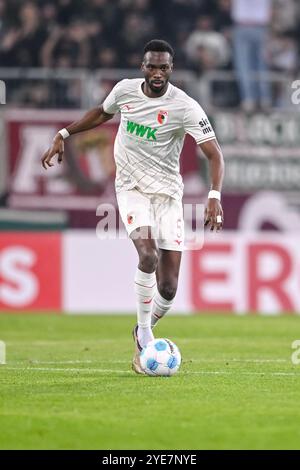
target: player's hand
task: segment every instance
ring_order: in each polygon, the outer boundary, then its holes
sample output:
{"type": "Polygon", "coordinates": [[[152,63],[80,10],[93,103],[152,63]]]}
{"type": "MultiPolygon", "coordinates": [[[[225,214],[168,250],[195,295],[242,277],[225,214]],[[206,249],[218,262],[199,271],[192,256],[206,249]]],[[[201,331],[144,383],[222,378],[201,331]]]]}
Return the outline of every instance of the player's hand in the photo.
{"type": "Polygon", "coordinates": [[[212,198],[208,199],[207,205],[205,209],[205,220],[204,225],[209,227],[212,232],[214,229],[218,232],[222,229],[223,225],[223,210],[220,201],[217,199],[212,198]]]}
{"type": "Polygon", "coordinates": [[[47,167],[51,167],[55,164],[51,162],[51,161],[53,157],[57,154],[58,154],[58,163],[61,163],[63,159],[64,153],[64,141],[61,135],[59,133],[54,137],[52,145],[44,154],[41,160],[42,161],[42,165],[44,169],[47,169],[47,167]]]}

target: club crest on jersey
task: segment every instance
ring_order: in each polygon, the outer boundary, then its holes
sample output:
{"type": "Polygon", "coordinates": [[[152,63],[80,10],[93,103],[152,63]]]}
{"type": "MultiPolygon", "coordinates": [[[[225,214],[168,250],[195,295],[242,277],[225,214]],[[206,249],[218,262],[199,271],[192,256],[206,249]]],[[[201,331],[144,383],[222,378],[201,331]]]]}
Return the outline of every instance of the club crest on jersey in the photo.
{"type": "Polygon", "coordinates": [[[158,112],[157,119],[158,123],[162,125],[167,123],[168,117],[168,111],[161,110],[158,112]]]}

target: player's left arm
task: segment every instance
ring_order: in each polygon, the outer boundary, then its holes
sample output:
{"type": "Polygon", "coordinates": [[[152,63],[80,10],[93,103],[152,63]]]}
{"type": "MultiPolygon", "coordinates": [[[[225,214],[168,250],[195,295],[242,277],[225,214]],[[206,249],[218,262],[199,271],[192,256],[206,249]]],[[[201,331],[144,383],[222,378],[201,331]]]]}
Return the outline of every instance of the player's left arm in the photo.
{"type": "MultiPolygon", "coordinates": [[[[211,183],[211,190],[215,190],[221,193],[222,185],[224,174],[224,161],[222,152],[220,147],[216,139],[213,139],[199,144],[199,146],[209,162],[210,175],[211,183]]],[[[212,232],[215,228],[217,232],[222,229],[223,223],[223,211],[221,201],[216,198],[209,198],[205,210],[205,226],[210,226],[212,232]],[[216,218],[221,215],[221,219],[220,218],[216,218]],[[216,220],[222,220],[219,222],[216,220]]]]}

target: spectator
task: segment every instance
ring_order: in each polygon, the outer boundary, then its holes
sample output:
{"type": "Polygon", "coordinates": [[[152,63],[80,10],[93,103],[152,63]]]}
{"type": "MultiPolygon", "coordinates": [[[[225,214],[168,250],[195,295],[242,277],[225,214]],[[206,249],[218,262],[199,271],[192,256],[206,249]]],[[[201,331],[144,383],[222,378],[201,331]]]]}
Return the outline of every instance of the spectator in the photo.
{"type": "Polygon", "coordinates": [[[268,61],[270,68],[276,71],[282,72],[286,75],[290,75],[296,73],[296,68],[298,64],[298,52],[296,42],[292,34],[287,33],[283,33],[280,35],[275,35],[270,39],[268,47],[268,61]]]}
{"type": "Polygon", "coordinates": [[[46,33],[40,21],[39,10],[35,3],[31,2],[26,2],[20,7],[18,18],[20,25],[19,27],[13,26],[10,27],[2,39],[2,43],[0,47],[2,53],[3,65],[10,66],[28,67],[32,66],[35,67],[39,65],[39,60],[40,48],[46,38],[46,33]]]}
{"type": "Polygon", "coordinates": [[[216,30],[223,34],[228,40],[231,40],[232,19],[231,14],[231,0],[217,0],[217,7],[215,12],[214,13],[214,18],[215,26],[216,30]]]}
{"type": "Polygon", "coordinates": [[[120,32],[118,44],[118,51],[120,51],[120,56],[123,60],[122,66],[127,67],[130,62],[130,55],[136,53],[140,53],[140,44],[146,43],[154,34],[154,25],[153,21],[148,21],[148,18],[136,13],[130,13],[125,16],[123,24],[120,32]]]}
{"type": "Polygon", "coordinates": [[[187,39],[185,50],[191,63],[198,72],[224,67],[229,62],[230,56],[230,46],[228,42],[222,34],[215,31],[212,17],[208,16],[199,16],[196,22],[196,28],[187,39]]]}
{"type": "Polygon", "coordinates": [[[118,60],[117,55],[115,49],[107,46],[105,46],[100,48],[99,47],[94,64],[96,68],[117,68],[118,66],[118,60]]]}
{"type": "MultiPolygon", "coordinates": [[[[289,33],[281,33],[273,36],[269,42],[268,49],[268,61],[270,69],[280,73],[286,78],[290,77],[291,80],[296,71],[298,63],[298,54],[297,45],[294,36],[289,33]]],[[[289,92],[286,86],[286,82],[275,82],[273,86],[273,97],[274,105],[281,107],[288,104],[290,100],[289,92]]]]}
{"type": "Polygon", "coordinates": [[[6,5],[4,1],[5,0],[0,0],[0,40],[4,33],[5,25],[5,19],[6,9],[6,5]]]}
{"type": "Polygon", "coordinates": [[[90,62],[90,47],[89,38],[86,33],[85,24],[80,18],[74,18],[67,27],[63,28],[57,26],[51,33],[42,50],[42,62],[43,66],[48,67],[57,66],[57,61],[59,57],[64,57],[69,56],[71,65],[74,67],[87,67],[90,62]]]}
{"type": "Polygon", "coordinates": [[[272,23],[272,30],[280,34],[282,33],[295,31],[298,27],[299,19],[297,13],[297,6],[295,0],[274,0],[273,8],[272,23]]]}
{"type": "MultiPolygon", "coordinates": [[[[237,106],[239,102],[239,92],[243,108],[250,111],[258,104],[264,107],[269,107],[271,91],[269,84],[263,80],[254,81],[251,74],[260,75],[270,69],[285,74],[295,74],[299,65],[300,31],[298,27],[300,12],[300,0],[164,0],[160,2],[152,0],[62,0],[24,0],[0,0],[0,62],[2,67],[93,68],[139,68],[141,60],[140,45],[156,36],[170,41],[176,51],[175,63],[177,69],[191,69],[200,74],[206,71],[218,69],[231,69],[234,61],[239,87],[238,91],[236,83],[217,79],[210,85],[215,106],[237,106]],[[232,55],[231,43],[235,47],[232,55]],[[264,53],[267,45],[268,56],[264,53]]],[[[43,91],[40,87],[34,94],[24,93],[28,99],[33,99],[35,106],[43,104],[43,91]]],[[[272,85],[272,96],[278,101],[276,87],[272,85]]],[[[73,96],[67,99],[71,107],[75,102],[73,96]]],[[[63,86],[61,95],[66,92],[63,86]]]]}
{"type": "Polygon", "coordinates": [[[265,48],[268,36],[268,29],[271,23],[272,5],[272,0],[232,0],[232,18],[234,23],[233,36],[234,62],[239,85],[242,107],[246,112],[250,112],[254,110],[256,105],[260,104],[262,108],[269,108],[271,101],[270,87],[268,81],[264,78],[260,76],[267,71],[266,54],[265,48]],[[257,75],[255,79],[253,81],[253,75],[257,75]]]}

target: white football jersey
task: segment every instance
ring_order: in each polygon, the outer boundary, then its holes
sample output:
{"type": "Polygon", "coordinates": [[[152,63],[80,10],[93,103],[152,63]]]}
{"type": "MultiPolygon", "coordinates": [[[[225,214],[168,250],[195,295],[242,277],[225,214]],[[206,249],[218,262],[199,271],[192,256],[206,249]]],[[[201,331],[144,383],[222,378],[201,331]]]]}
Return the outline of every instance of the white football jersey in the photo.
{"type": "Polygon", "coordinates": [[[104,111],[109,114],[121,113],[121,119],[114,147],[114,153],[116,165],[116,192],[136,188],[145,193],[166,194],[176,199],[181,199],[183,192],[182,178],[179,171],[179,160],[186,132],[190,134],[198,144],[216,138],[212,127],[205,113],[199,104],[183,91],[169,83],[166,93],[162,97],[152,98],[147,97],[142,90],[144,79],[125,79],[117,83],[105,100],[103,106],[104,111]]]}

